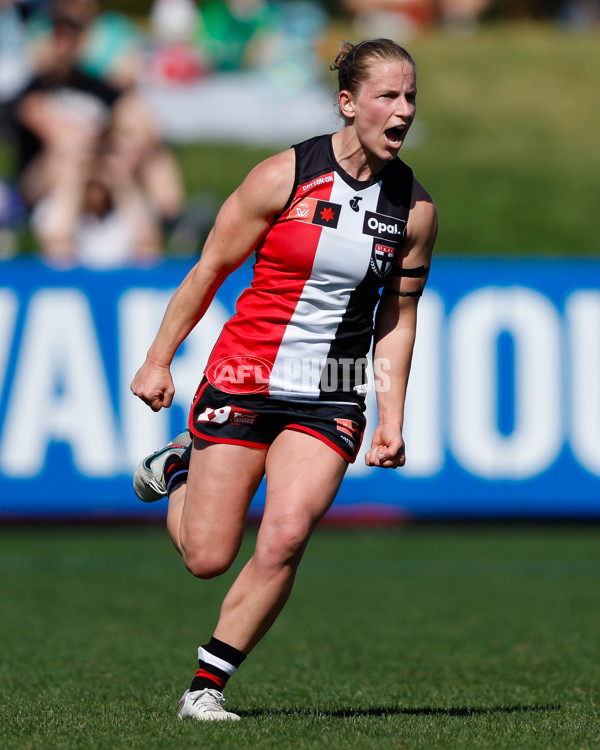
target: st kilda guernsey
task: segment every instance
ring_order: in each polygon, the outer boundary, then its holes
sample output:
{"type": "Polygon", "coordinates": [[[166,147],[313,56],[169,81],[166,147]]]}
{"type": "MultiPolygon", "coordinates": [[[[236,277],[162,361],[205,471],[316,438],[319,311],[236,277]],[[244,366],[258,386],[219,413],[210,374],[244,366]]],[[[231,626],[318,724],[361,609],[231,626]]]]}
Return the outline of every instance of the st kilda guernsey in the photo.
{"type": "Polygon", "coordinates": [[[234,316],[226,323],[210,357],[204,374],[214,386],[229,393],[254,393],[293,400],[362,403],[367,387],[366,359],[372,341],[374,312],[381,290],[395,263],[399,263],[409,212],[413,181],[412,170],[397,157],[376,176],[363,182],[348,175],[334,159],[331,135],[323,135],[295,145],[296,173],[294,188],[286,206],[257,247],[252,285],[239,296],[234,316]]]}

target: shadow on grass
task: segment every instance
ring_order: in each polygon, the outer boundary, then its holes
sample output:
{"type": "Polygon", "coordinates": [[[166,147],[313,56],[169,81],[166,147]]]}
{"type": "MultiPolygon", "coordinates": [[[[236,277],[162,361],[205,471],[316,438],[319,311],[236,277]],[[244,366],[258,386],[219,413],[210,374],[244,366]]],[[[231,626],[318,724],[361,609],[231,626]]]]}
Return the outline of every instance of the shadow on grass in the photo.
{"type": "Polygon", "coordinates": [[[462,706],[454,707],[435,707],[431,706],[417,707],[376,707],[365,709],[340,709],[332,711],[313,709],[282,709],[273,711],[273,709],[256,709],[248,711],[239,711],[240,715],[247,717],[258,717],[276,714],[290,716],[296,714],[306,716],[312,715],[337,718],[356,717],[380,717],[394,715],[427,716],[454,716],[458,717],[476,715],[506,714],[524,712],[548,712],[562,709],[561,704],[549,704],[545,705],[528,705],[473,707],[462,706]]]}

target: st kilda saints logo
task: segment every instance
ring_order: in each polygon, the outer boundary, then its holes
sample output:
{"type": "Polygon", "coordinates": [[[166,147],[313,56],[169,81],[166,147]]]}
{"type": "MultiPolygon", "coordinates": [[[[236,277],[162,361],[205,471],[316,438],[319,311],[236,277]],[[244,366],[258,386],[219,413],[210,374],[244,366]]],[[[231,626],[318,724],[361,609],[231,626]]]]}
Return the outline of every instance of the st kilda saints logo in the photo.
{"type": "Polygon", "coordinates": [[[383,243],[374,239],[370,262],[371,270],[380,278],[386,277],[390,272],[392,267],[396,248],[391,245],[383,243]]]}

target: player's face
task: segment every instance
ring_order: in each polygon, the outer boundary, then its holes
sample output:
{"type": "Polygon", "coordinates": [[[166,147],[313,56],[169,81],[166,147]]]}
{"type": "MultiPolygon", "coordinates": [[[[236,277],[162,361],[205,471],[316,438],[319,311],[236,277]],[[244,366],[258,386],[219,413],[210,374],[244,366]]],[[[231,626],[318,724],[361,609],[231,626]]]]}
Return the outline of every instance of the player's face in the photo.
{"type": "Polygon", "coordinates": [[[416,108],[416,74],[413,65],[408,62],[399,60],[391,62],[378,61],[372,64],[370,77],[361,87],[355,97],[347,93],[346,105],[353,120],[354,127],[362,147],[368,156],[374,157],[376,161],[387,162],[396,157],[404,141],[415,116],[416,108]]]}

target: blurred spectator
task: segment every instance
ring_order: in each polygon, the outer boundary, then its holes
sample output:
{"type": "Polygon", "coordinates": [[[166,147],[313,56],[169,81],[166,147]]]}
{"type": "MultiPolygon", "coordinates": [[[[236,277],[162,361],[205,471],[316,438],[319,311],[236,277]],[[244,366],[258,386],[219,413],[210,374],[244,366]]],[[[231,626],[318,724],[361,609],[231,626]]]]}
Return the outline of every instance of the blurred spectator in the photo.
{"type": "Polygon", "coordinates": [[[132,166],[132,172],[149,196],[162,223],[167,227],[176,220],[183,203],[184,193],[178,166],[172,154],[162,143],[149,111],[135,90],[124,91],[81,70],[78,65],[81,47],[85,42],[85,26],[69,16],[57,16],[53,21],[52,34],[49,44],[49,64],[39,75],[35,76],[17,101],[15,108],[19,148],[18,183],[24,199],[30,211],[62,179],[65,163],[70,162],[75,170],[96,152],[107,131],[111,129],[113,153],[132,166]]]}
{"type": "Polygon", "coordinates": [[[32,215],[32,227],[44,258],[59,267],[78,265],[95,269],[116,268],[157,259],[161,252],[159,223],[134,177],[132,163],[117,155],[107,141],[106,149],[102,148],[90,158],[83,156],[83,163],[72,160],[65,161],[59,169],[52,187],[38,203],[32,215]]]}
{"type": "Polygon", "coordinates": [[[53,42],[52,37],[53,17],[57,16],[70,19],[84,30],[77,61],[78,67],[88,75],[102,79],[121,89],[125,89],[134,86],[138,79],[142,62],[142,36],[135,24],[122,14],[112,11],[103,10],[100,0],[55,0],[49,12],[43,10],[32,14],[27,23],[28,39],[37,71],[42,73],[52,67],[53,42]]]}
{"type": "Polygon", "coordinates": [[[150,60],[149,71],[152,80],[162,83],[186,84],[193,81],[206,73],[209,66],[205,56],[194,44],[193,38],[198,19],[198,8],[193,0],[155,0],[150,13],[150,28],[154,44],[149,56],[150,60]]]}
{"type": "Polygon", "coordinates": [[[26,203],[31,208],[51,186],[56,172],[66,160],[81,160],[81,154],[91,153],[108,128],[119,100],[123,98],[120,90],[82,72],[75,64],[82,41],[82,26],[68,17],[56,17],[51,40],[52,65],[33,78],[16,102],[15,115],[18,131],[19,160],[18,167],[19,184],[26,203]]]}
{"type": "Polygon", "coordinates": [[[24,22],[20,9],[15,0],[0,0],[0,101],[11,100],[25,85],[30,76],[32,68],[27,47],[24,22]]]}
{"type": "Polygon", "coordinates": [[[321,81],[322,73],[322,62],[319,57],[319,46],[326,36],[329,24],[329,18],[322,5],[311,0],[291,0],[277,5],[277,15],[273,17],[273,23],[267,33],[263,33],[248,49],[247,60],[250,66],[260,71],[267,83],[282,92],[309,90],[321,81]]]}
{"type": "Polygon", "coordinates": [[[24,88],[31,76],[32,67],[25,38],[24,21],[20,8],[14,0],[0,0],[0,136],[5,137],[11,133],[11,104],[17,96],[24,88]]]}
{"type": "Polygon", "coordinates": [[[198,20],[198,8],[193,0],[155,0],[152,6],[149,18],[151,31],[154,38],[161,42],[171,43],[191,40],[198,20]]]}
{"type": "Polygon", "coordinates": [[[245,67],[247,54],[251,45],[259,43],[262,36],[270,34],[277,25],[278,15],[276,7],[268,0],[207,0],[200,6],[198,22],[194,36],[194,40],[207,59],[212,69],[219,71],[233,71],[245,67]]]}
{"type": "Polygon", "coordinates": [[[446,30],[457,33],[469,33],[475,30],[483,16],[491,10],[494,4],[492,0],[439,0],[440,23],[446,30]]]}
{"type": "Polygon", "coordinates": [[[119,157],[131,162],[137,179],[149,198],[165,232],[169,233],[179,217],[185,201],[185,192],[180,169],[173,153],[162,140],[155,121],[146,102],[135,91],[126,94],[116,109],[112,129],[113,149],[119,157]]]}
{"type": "Polygon", "coordinates": [[[435,0],[342,0],[344,9],[354,20],[354,24],[357,28],[356,34],[365,37],[385,37],[403,41],[411,38],[432,25],[436,20],[437,10],[435,0]]]}

